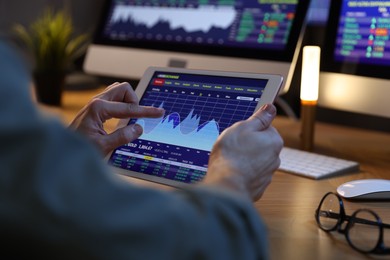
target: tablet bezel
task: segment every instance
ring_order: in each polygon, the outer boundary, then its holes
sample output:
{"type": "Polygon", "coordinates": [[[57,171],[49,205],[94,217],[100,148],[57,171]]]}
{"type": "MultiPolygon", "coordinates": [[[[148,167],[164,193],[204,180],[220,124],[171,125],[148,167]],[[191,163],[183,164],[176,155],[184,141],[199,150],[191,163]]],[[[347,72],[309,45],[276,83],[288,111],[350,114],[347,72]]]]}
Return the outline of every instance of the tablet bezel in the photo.
{"type": "MultiPolygon", "coordinates": [[[[281,75],[269,74],[246,73],[226,71],[204,70],[200,70],[177,68],[155,67],[149,67],[145,72],[135,90],[137,96],[141,100],[143,95],[151,80],[155,72],[168,73],[179,73],[200,75],[229,77],[240,78],[259,79],[268,80],[268,81],[255,109],[256,112],[263,104],[273,103],[281,88],[283,82],[283,78],[281,75]]],[[[180,188],[184,188],[193,185],[193,183],[186,183],[161,177],[124,169],[118,167],[112,166],[108,164],[114,171],[116,173],[127,176],[162,184],[180,188]]],[[[127,119],[120,119],[115,129],[123,127],[127,125],[130,119],[126,118],[127,119]]],[[[115,149],[109,153],[105,160],[108,161],[112,154],[117,149],[115,149]]]]}

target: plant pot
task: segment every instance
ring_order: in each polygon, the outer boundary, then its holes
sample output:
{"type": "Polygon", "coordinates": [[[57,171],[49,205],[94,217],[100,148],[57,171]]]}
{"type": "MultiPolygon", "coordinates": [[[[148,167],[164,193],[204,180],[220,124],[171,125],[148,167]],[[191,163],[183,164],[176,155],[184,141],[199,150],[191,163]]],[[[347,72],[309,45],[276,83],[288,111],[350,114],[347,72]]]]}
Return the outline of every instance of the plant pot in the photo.
{"type": "Polygon", "coordinates": [[[61,106],[62,93],[64,88],[65,80],[66,73],[61,71],[37,71],[33,73],[33,79],[34,77],[36,95],[38,102],[48,105],[57,106],[61,106]]]}

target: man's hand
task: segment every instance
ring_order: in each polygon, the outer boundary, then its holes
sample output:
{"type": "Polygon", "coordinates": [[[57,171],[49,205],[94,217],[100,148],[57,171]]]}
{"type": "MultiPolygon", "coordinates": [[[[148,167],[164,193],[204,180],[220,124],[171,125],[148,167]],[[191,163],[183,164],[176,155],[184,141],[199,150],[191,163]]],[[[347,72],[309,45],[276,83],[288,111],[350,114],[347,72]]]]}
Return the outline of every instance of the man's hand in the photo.
{"type": "Polygon", "coordinates": [[[280,163],[279,154],[283,146],[283,142],[279,134],[270,124],[276,115],[276,108],[269,104],[264,106],[252,115],[249,119],[237,123],[224,131],[219,137],[213,148],[208,165],[208,171],[203,183],[221,186],[231,189],[244,195],[248,196],[253,200],[258,200],[272,180],[273,172],[279,167],[280,163]]]}
{"type": "Polygon", "coordinates": [[[110,151],[119,146],[130,142],[136,139],[141,135],[143,130],[140,125],[129,125],[117,130],[111,134],[107,134],[103,126],[106,120],[113,118],[135,118],[152,117],[157,118],[163,116],[164,110],[159,108],[139,106],[138,102],[138,98],[129,83],[114,83],[108,87],[105,91],[93,98],[77,115],[71,123],[69,127],[84,134],[98,146],[104,155],[107,155],[110,151]]]}

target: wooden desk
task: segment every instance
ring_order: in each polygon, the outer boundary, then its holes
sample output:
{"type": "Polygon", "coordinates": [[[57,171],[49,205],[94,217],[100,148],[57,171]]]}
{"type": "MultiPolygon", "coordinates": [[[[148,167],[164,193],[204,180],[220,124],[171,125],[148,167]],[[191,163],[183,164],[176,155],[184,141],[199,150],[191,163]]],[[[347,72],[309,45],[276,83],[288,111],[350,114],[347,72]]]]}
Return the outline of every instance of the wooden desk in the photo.
{"type": "MultiPolygon", "coordinates": [[[[322,196],[329,191],[335,191],[340,184],[351,180],[367,178],[381,178],[390,179],[390,137],[389,133],[374,132],[320,123],[316,123],[316,127],[314,151],[320,153],[360,162],[360,172],[317,181],[280,172],[276,172],[272,182],[261,200],[254,204],[268,226],[271,258],[276,260],[291,259],[363,259],[368,257],[353,250],[348,244],[344,236],[335,232],[329,234],[324,232],[317,227],[314,217],[314,212],[322,196]]],[[[55,111],[67,124],[89,99],[104,89],[97,90],[65,92],[63,102],[63,109],[55,111]]],[[[299,148],[300,123],[279,116],[274,122],[274,126],[278,129],[287,147],[299,148]]],[[[345,201],[346,214],[351,214],[356,208],[370,208],[376,211],[385,223],[390,223],[390,202],[355,202],[345,201]]],[[[390,248],[390,230],[384,233],[390,248]]],[[[112,129],[116,122],[108,122],[108,128],[112,129]]]]}
{"type": "MultiPolygon", "coordinates": [[[[261,214],[269,229],[270,248],[272,259],[364,259],[368,257],[353,250],[348,244],[344,236],[335,232],[329,234],[319,229],[315,221],[314,213],[323,195],[329,191],[335,191],[338,186],[345,182],[357,179],[374,178],[381,178],[390,179],[390,135],[386,133],[367,131],[321,123],[317,123],[315,137],[315,152],[360,162],[360,172],[317,181],[280,172],[276,172],[271,184],[260,201],[254,204],[261,214]]],[[[274,123],[288,147],[299,148],[299,139],[300,127],[299,123],[283,118],[277,118],[274,123]]],[[[370,208],[376,211],[385,223],[390,223],[390,202],[359,202],[345,201],[345,209],[347,214],[351,214],[355,210],[359,208],[370,208]]],[[[384,233],[387,245],[390,246],[390,229],[384,233]]]]}

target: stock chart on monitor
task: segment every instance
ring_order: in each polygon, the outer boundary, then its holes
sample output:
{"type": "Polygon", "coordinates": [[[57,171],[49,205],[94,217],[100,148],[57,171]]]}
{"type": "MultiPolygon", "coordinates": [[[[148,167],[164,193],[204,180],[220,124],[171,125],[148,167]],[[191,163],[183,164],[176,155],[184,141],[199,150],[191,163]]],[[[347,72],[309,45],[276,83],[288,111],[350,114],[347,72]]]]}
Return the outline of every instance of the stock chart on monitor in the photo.
{"type": "Polygon", "coordinates": [[[390,52],[388,48],[390,41],[389,35],[390,25],[390,1],[356,1],[344,0],[341,11],[336,43],[335,53],[334,54],[337,61],[358,62],[361,64],[390,65],[390,52]]]}
{"type": "Polygon", "coordinates": [[[197,45],[206,45],[217,46],[221,45],[235,47],[245,46],[250,48],[283,49],[288,41],[297,8],[298,0],[257,0],[253,1],[235,0],[118,0],[111,3],[108,19],[105,25],[104,31],[105,37],[114,40],[150,41],[168,43],[183,43],[197,45]]]}
{"type": "Polygon", "coordinates": [[[149,118],[133,119],[128,123],[136,123],[143,126],[144,131],[140,138],[133,142],[119,148],[113,153],[109,161],[111,165],[125,169],[188,183],[200,181],[206,173],[209,155],[213,145],[222,131],[235,122],[246,119],[252,115],[267,83],[265,79],[253,79],[231,78],[189,74],[175,73],[162,73],[156,72],[140,101],[141,105],[165,108],[166,113],[163,117],[153,119],[149,118]]]}

